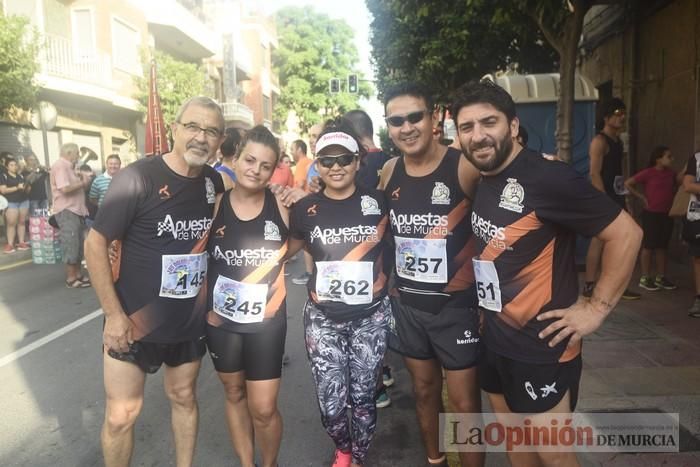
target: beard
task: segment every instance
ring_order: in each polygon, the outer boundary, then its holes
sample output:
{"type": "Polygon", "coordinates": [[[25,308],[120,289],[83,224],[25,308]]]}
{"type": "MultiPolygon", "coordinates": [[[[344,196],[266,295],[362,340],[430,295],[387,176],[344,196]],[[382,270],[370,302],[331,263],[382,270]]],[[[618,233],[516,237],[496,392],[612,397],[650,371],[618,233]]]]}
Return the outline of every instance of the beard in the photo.
{"type": "Polygon", "coordinates": [[[184,158],[188,166],[193,168],[197,168],[202,167],[207,163],[209,159],[209,155],[208,146],[197,145],[195,144],[188,145],[184,154],[184,158]],[[190,149],[196,149],[205,153],[205,156],[200,156],[195,152],[190,152],[190,149]]]}
{"type": "Polygon", "coordinates": [[[490,138],[477,145],[473,145],[467,148],[462,147],[463,152],[469,161],[478,169],[483,172],[489,172],[501,167],[511,154],[513,147],[513,143],[510,130],[501,141],[497,141],[490,138]],[[479,159],[474,156],[473,152],[485,147],[493,147],[494,151],[494,155],[488,159],[479,159]]]}

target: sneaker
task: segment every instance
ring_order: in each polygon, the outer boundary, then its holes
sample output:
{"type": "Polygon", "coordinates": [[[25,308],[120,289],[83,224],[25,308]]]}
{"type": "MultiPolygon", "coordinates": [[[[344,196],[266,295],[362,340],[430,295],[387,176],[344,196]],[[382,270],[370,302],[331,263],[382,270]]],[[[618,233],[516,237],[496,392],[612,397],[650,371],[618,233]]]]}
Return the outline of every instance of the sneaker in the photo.
{"type": "Polygon", "coordinates": [[[677,285],[674,284],[668,280],[665,276],[657,275],[654,282],[657,287],[667,290],[673,290],[677,289],[677,285]]]}
{"type": "Polygon", "coordinates": [[[391,369],[389,366],[383,366],[382,377],[382,382],[385,387],[389,387],[393,385],[394,384],[394,380],[392,376],[391,369]]]}
{"type": "Polygon", "coordinates": [[[12,245],[8,244],[5,244],[7,245],[3,248],[3,252],[7,254],[13,253],[16,251],[14,247],[12,245]]]}
{"type": "Polygon", "coordinates": [[[636,300],[641,298],[641,294],[638,293],[628,289],[626,289],[623,293],[621,298],[627,300],[636,300]]]}
{"type": "Polygon", "coordinates": [[[24,251],[31,249],[30,245],[29,244],[25,242],[22,242],[17,245],[17,250],[24,251]]]}
{"type": "Polygon", "coordinates": [[[656,291],[660,289],[659,285],[654,281],[651,277],[642,275],[639,282],[639,287],[643,288],[650,291],[656,291]]]}
{"type": "Polygon", "coordinates": [[[595,282],[586,282],[583,289],[582,294],[584,297],[589,298],[592,296],[593,290],[595,286],[595,282]]]}
{"type": "Polygon", "coordinates": [[[297,285],[306,285],[308,282],[311,276],[311,274],[307,272],[304,272],[304,273],[292,279],[292,282],[297,285]]]}
{"type": "Polygon", "coordinates": [[[386,389],[386,387],[382,387],[378,392],[375,401],[377,408],[383,408],[387,407],[391,405],[391,400],[386,389]]]}
{"type": "Polygon", "coordinates": [[[688,316],[696,318],[700,318],[700,297],[696,297],[695,299],[692,307],[688,309],[688,316]]]}
{"type": "Polygon", "coordinates": [[[352,454],[349,452],[344,452],[336,448],[335,453],[335,460],[331,467],[350,467],[352,460],[352,454]]]}

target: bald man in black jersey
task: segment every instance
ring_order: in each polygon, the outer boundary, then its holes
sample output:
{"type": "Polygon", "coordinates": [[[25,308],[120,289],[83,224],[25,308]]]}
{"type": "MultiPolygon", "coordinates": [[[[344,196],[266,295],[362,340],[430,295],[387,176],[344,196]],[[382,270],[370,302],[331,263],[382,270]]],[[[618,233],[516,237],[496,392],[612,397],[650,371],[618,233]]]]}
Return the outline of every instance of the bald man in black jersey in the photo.
{"type": "MultiPolygon", "coordinates": [[[[390,348],[401,354],[411,375],[416,401],[416,411],[429,465],[447,466],[446,457],[439,449],[439,413],[444,411],[441,396],[444,371],[451,410],[460,413],[477,413],[481,412],[480,395],[476,378],[476,365],[480,347],[477,303],[471,259],[474,249],[469,217],[473,193],[480,174],[456,149],[443,146],[432,136],[438,118],[429,92],[420,84],[406,83],[387,90],[384,103],[389,136],[404,156],[390,160],[384,165],[378,186],[385,192],[395,246],[395,276],[398,294],[392,302],[397,332],[390,337],[390,348]]],[[[460,458],[463,466],[483,466],[484,452],[460,452],[460,458]]]]}
{"type": "Polygon", "coordinates": [[[223,138],[224,121],[219,104],[206,97],[194,97],[182,105],[172,126],[174,144],[171,153],[139,160],[119,172],[112,181],[86,243],[86,255],[93,283],[105,316],[103,339],[104,382],[106,393],[106,411],[102,434],[103,455],[107,467],[129,465],[133,449],[134,425],[142,407],[146,374],[156,372],[162,364],[166,365],[164,380],[165,392],[170,401],[177,467],[191,466],[193,460],[198,424],[198,414],[195,389],[201,358],[205,352],[205,328],[206,296],[202,293],[207,270],[206,235],[211,224],[216,194],[223,191],[223,183],[218,173],[206,164],[215,153],[223,138]],[[121,256],[111,269],[107,248],[114,239],[121,243],[121,256]]]}

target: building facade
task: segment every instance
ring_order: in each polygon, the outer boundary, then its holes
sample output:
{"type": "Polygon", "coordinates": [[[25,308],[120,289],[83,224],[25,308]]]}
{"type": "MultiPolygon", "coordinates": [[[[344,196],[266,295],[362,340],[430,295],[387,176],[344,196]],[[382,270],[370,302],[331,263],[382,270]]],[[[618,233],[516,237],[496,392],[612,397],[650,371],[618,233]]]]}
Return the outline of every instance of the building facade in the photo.
{"type": "Polygon", "coordinates": [[[601,101],[613,96],[622,98],[628,107],[629,169],[632,173],[646,166],[649,155],[653,147],[661,144],[669,146],[675,155],[674,167],[679,170],[687,161],[689,156],[700,149],[700,5],[697,0],[651,0],[644,2],[631,1],[593,7],[585,19],[581,51],[580,73],[591,79],[598,89],[601,101]]]}

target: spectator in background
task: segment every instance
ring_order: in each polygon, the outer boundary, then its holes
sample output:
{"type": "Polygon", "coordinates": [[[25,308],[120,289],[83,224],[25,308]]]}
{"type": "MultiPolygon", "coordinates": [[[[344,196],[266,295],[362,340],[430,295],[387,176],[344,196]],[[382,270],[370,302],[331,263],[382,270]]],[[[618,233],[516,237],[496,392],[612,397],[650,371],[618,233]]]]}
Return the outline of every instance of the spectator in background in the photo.
{"type": "Polygon", "coordinates": [[[283,186],[294,187],[294,176],[291,170],[291,157],[285,153],[283,153],[278,162],[269,183],[283,186]]]}
{"type": "MultiPolygon", "coordinates": [[[[690,194],[690,200],[687,211],[686,218],[686,222],[693,222],[700,221],[700,151],[689,158],[683,180],[683,189],[690,194]]],[[[693,265],[696,295],[692,306],[688,311],[689,316],[695,318],[700,318],[700,241],[696,240],[695,241],[689,240],[689,253],[693,260],[693,265]]]]}
{"type": "Polygon", "coordinates": [[[226,190],[233,188],[236,181],[236,176],[234,172],[234,158],[241,140],[241,136],[237,129],[233,128],[228,128],[224,130],[225,138],[221,144],[219,149],[222,155],[221,164],[214,168],[222,175],[222,179],[226,190]]]}
{"type": "Polygon", "coordinates": [[[85,192],[92,180],[87,172],[80,171],[76,174],[75,165],[79,158],[79,149],[76,143],[66,143],[61,146],[59,159],[51,166],[50,179],[55,219],[58,224],[66,276],[66,286],[70,288],[83,288],[91,286],[90,280],[82,275],[81,264],[83,257],[83,244],[85,232],[85,219],[88,214],[85,192]]]}
{"type": "MultiPolygon", "coordinates": [[[[305,142],[301,140],[296,140],[292,143],[291,150],[291,155],[295,163],[294,178],[295,187],[305,190],[307,189],[307,177],[309,169],[312,164],[312,160],[307,155],[307,146],[305,142]]],[[[315,124],[312,129],[317,126],[315,124]]]]}
{"type": "Polygon", "coordinates": [[[639,286],[647,290],[653,291],[661,289],[673,290],[678,287],[665,277],[666,263],[666,252],[673,228],[673,219],[667,215],[672,205],[677,185],[682,179],[682,174],[677,175],[671,168],[673,157],[670,149],[665,146],[657,146],[652,150],[648,167],[625,181],[625,186],[630,193],[641,200],[644,207],[641,218],[644,235],[641,253],[641,263],[642,275],[639,282],[639,286]],[[655,279],[651,274],[651,264],[652,250],[655,256],[657,273],[655,279]],[[637,190],[639,184],[644,185],[644,193],[637,190]]]}
{"type": "Polygon", "coordinates": [[[25,180],[25,189],[28,189],[29,209],[29,216],[37,215],[48,209],[48,184],[49,174],[47,170],[39,164],[38,158],[33,153],[25,158],[26,162],[26,166],[24,174],[25,180]]]}
{"type": "Polygon", "coordinates": [[[391,157],[385,153],[375,145],[373,124],[370,116],[363,110],[358,109],[350,111],[343,115],[343,119],[348,121],[359,137],[362,145],[366,151],[366,155],[363,156],[360,161],[360,166],[356,176],[356,182],[368,188],[377,188],[379,181],[379,176],[384,165],[391,157]]]}
{"type": "Polygon", "coordinates": [[[5,157],[5,172],[0,174],[0,193],[8,200],[8,206],[5,211],[5,222],[7,243],[3,249],[4,253],[11,253],[15,252],[15,240],[17,240],[17,250],[27,250],[31,247],[25,242],[26,228],[26,220],[29,207],[29,203],[25,188],[25,179],[19,170],[19,166],[16,160],[9,155],[5,157]]]}
{"type": "MultiPolygon", "coordinates": [[[[623,101],[617,98],[612,98],[601,106],[602,110],[603,128],[591,141],[589,149],[590,170],[591,183],[598,190],[605,193],[622,208],[626,210],[626,203],[623,170],[624,147],[619,135],[624,131],[626,120],[626,107],[623,101]]],[[[595,285],[601,264],[602,242],[595,237],[591,239],[586,259],[585,283],[582,296],[590,298],[595,285]]],[[[628,288],[623,292],[622,299],[633,300],[641,298],[639,293],[628,288]]]]}
{"type": "Polygon", "coordinates": [[[102,204],[105,195],[114,175],[121,169],[121,160],[118,154],[112,154],[106,158],[106,171],[93,181],[89,191],[89,196],[88,196],[90,203],[98,207],[102,204]]]}
{"type": "Polygon", "coordinates": [[[0,174],[2,174],[6,173],[6,169],[5,165],[8,158],[14,158],[12,154],[12,153],[5,151],[1,152],[0,153],[0,174]]]}

